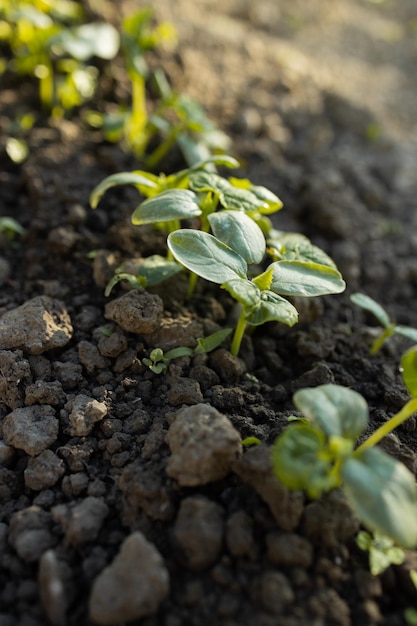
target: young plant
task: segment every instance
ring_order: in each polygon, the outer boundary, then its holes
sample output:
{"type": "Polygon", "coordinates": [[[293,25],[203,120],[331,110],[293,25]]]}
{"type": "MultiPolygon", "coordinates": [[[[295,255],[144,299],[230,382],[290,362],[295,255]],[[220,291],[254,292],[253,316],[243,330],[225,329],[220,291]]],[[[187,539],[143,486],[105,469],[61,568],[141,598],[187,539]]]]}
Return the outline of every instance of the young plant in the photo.
{"type": "Polygon", "coordinates": [[[109,24],[102,22],[78,25],[83,17],[81,6],[78,2],[65,1],[49,2],[34,0],[30,3],[22,0],[0,0],[0,38],[8,44],[12,55],[12,60],[3,62],[3,70],[7,67],[18,74],[30,75],[39,80],[39,98],[44,109],[56,115],[61,115],[65,111],[79,105],[92,96],[96,86],[97,70],[95,66],[85,64],[94,56],[108,60],[116,55],[119,45],[119,37],[117,31],[109,24]]]}
{"type": "Polygon", "coordinates": [[[367,295],[360,293],[355,293],[350,296],[351,301],[363,309],[372,313],[383,327],[383,331],[377,338],[372,345],[370,349],[371,354],[376,354],[388,338],[396,334],[406,337],[417,343],[417,329],[408,326],[398,325],[390,319],[388,314],[381,305],[367,295]]]}
{"type": "Polygon", "coordinates": [[[317,498],[325,492],[341,486],[351,507],[359,519],[370,531],[379,533],[392,539],[398,547],[414,549],[417,545],[417,488],[414,476],[403,464],[389,456],[382,450],[375,447],[383,438],[417,411],[417,345],[404,355],[401,362],[404,382],[412,397],[407,404],[355,449],[357,439],[365,431],[368,420],[368,407],[363,397],[354,390],[331,384],[301,390],[295,393],[293,399],[295,405],[306,418],[303,422],[290,425],[276,441],[273,447],[273,464],[277,478],[289,488],[305,490],[310,498],[317,498]]]}
{"type": "Polygon", "coordinates": [[[25,233],[25,229],[21,225],[21,224],[11,217],[6,216],[4,217],[0,217],[0,234],[5,236],[11,242],[17,235],[21,236],[25,233]]]}
{"type": "Polygon", "coordinates": [[[360,549],[369,553],[369,561],[370,571],[372,575],[376,576],[382,573],[389,567],[394,564],[398,565],[403,563],[405,558],[405,553],[403,549],[395,545],[394,541],[389,537],[384,536],[377,532],[369,533],[366,531],[360,531],[356,538],[356,543],[360,549]]]}
{"type": "Polygon", "coordinates": [[[339,272],[332,266],[301,260],[289,260],[277,261],[268,266],[265,271],[251,279],[248,274],[248,264],[260,264],[266,254],[266,244],[264,234],[258,225],[245,212],[234,210],[225,210],[208,214],[207,219],[213,233],[189,229],[180,229],[169,234],[167,242],[174,258],[197,276],[221,285],[240,305],[241,310],[231,345],[231,354],[238,355],[242,338],[247,326],[257,326],[269,321],[278,321],[290,326],[294,325],[298,319],[297,309],[284,296],[315,296],[344,291],[345,284],[339,272]]]}
{"type": "Polygon", "coordinates": [[[210,352],[219,347],[224,340],[229,336],[231,329],[223,329],[212,334],[205,338],[201,338],[197,339],[197,345],[195,348],[183,347],[174,348],[165,353],[161,348],[156,348],[152,350],[148,358],[143,358],[142,362],[149,367],[150,370],[157,374],[166,373],[169,365],[172,360],[183,356],[192,356],[210,352]]]}

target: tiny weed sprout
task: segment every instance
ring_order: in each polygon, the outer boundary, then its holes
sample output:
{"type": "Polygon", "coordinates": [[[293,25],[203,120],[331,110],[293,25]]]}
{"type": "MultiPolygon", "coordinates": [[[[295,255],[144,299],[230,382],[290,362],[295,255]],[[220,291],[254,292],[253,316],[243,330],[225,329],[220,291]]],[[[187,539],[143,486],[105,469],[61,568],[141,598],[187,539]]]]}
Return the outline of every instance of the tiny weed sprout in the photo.
{"type": "Polygon", "coordinates": [[[180,347],[174,348],[165,353],[161,348],[156,348],[151,351],[149,356],[142,359],[143,364],[149,367],[150,370],[157,374],[166,373],[169,365],[172,360],[184,356],[193,356],[199,354],[211,352],[221,345],[231,332],[231,329],[223,329],[203,338],[198,338],[196,348],[184,347],[180,347]]]}
{"type": "Polygon", "coordinates": [[[291,424],[275,442],[273,448],[273,464],[277,478],[289,488],[305,490],[310,498],[317,498],[325,492],[341,486],[350,505],[360,521],[371,531],[389,537],[398,547],[414,549],[417,545],[417,488],[413,474],[401,463],[375,447],[383,438],[417,411],[417,347],[405,354],[402,360],[404,381],[412,397],[401,410],[380,427],[367,439],[355,449],[356,441],[366,428],[368,417],[368,408],[363,397],[355,391],[337,385],[329,384],[301,390],[295,393],[293,400],[296,407],[302,412],[306,419],[300,423],[291,424]]]}
{"type": "Polygon", "coordinates": [[[376,576],[382,573],[389,567],[394,564],[398,565],[403,563],[405,558],[405,553],[403,549],[395,545],[394,541],[390,538],[384,536],[377,532],[372,535],[366,531],[360,531],[356,538],[356,543],[360,549],[369,553],[369,561],[370,571],[372,575],[376,576]]]}
{"type": "Polygon", "coordinates": [[[376,354],[388,338],[396,334],[406,337],[416,343],[417,343],[417,329],[402,325],[398,325],[392,321],[387,313],[380,304],[365,294],[359,293],[354,293],[350,298],[353,303],[374,315],[383,328],[382,332],[373,343],[370,349],[371,354],[376,354]]]}

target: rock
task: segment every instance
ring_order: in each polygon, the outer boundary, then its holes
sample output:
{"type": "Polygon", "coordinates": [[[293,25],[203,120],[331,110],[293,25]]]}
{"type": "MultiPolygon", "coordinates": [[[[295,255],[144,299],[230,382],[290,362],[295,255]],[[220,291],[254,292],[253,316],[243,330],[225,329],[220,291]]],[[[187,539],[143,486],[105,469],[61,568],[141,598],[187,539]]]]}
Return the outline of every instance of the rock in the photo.
{"type": "Polygon", "coordinates": [[[290,533],[281,533],[277,531],[272,531],[266,535],[267,556],[270,562],[276,565],[284,566],[299,567],[305,569],[309,568],[313,559],[313,549],[311,543],[306,539],[296,534],[290,533]]]}
{"type": "Polygon", "coordinates": [[[32,375],[29,362],[23,356],[23,352],[19,350],[12,351],[6,350],[0,350],[0,401],[11,409],[15,409],[24,405],[24,387],[32,382],[32,375]]]}
{"type": "Polygon", "coordinates": [[[56,441],[58,435],[59,423],[55,415],[54,409],[48,405],[37,405],[29,407],[17,408],[6,417],[3,423],[3,440],[9,445],[19,449],[23,449],[28,455],[33,456],[38,455],[45,450],[56,441]]]}
{"type": "Polygon", "coordinates": [[[43,607],[47,615],[50,622],[55,626],[65,626],[66,622],[67,598],[60,564],[54,550],[50,549],[43,553],[40,559],[38,575],[39,592],[43,607]]]}
{"type": "Polygon", "coordinates": [[[15,455],[15,449],[11,446],[7,445],[4,441],[0,439],[0,465],[5,466],[9,465],[12,462],[15,455]]]}
{"type": "Polygon", "coordinates": [[[266,571],[261,575],[259,583],[259,600],[264,609],[273,614],[277,615],[281,615],[285,609],[286,606],[291,604],[294,602],[295,596],[294,592],[287,577],[279,571],[266,571]]]}
{"type": "Polygon", "coordinates": [[[140,532],[133,532],[122,544],[120,550],[111,564],[103,570],[94,582],[89,601],[89,614],[92,621],[101,625],[117,625],[127,621],[136,620],[155,614],[163,600],[167,597],[169,590],[169,573],[159,552],[140,532]]]}
{"type": "Polygon", "coordinates": [[[212,353],[209,359],[210,365],[214,371],[218,374],[222,381],[226,381],[229,383],[237,383],[246,370],[246,366],[243,360],[236,356],[234,356],[227,350],[223,348],[219,348],[212,353]]]}
{"type": "Polygon", "coordinates": [[[167,521],[172,519],[174,510],[172,502],[172,496],[165,483],[162,476],[155,470],[155,466],[145,466],[141,463],[135,462],[129,465],[124,469],[119,481],[118,486],[123,495],[123,501],[124,509],[123,514],[124,522],[129,525],[132,525],[137,517],[139,511],[143,510],[151,519],[167,521]]]}
{"type": "Polygon", "coordinates": [[[360,525],[358,520],[355,516],[348,504],[343,494],[340,490],[335,490],[323,496],[318,500],[310,503],[306,506],[304,518],[305,533],[310,540],[319,547],[334,548],[338,545],[345,542],[359,531],[360,525]]]}
{"type": "Polygon", "coordinates": [[[174,540],[184,554],[187,566],[193,570],[203,570],[214,564],[220,556],[223,544],[224,524],[222,507],[204,496],[192,496],[183,500],[181,504],[174,528],[174,540]]]}
{"type": "Polygon", "coordinates": [[[169,381],[170,389],[169,389],[167,398],[170,405],[176,407],[182,404],[193,405],[203,402],[203,395],[201,391],[199,383],[193,379],[181,376],[170,376],[169,381]]]}
{"type": "Polygon", "coordinates": [[[103,357],[110,357],[114,358],[118,357],[121,353],[127,350],[128,346],[127,338],[123,333],[115,331],[109,335],[101,334],[101,335],[98,341],[98,349],[100,353],[103,357]]]}
{"type": "Polygon", "coordinates": [[[166,439],[172,454],[168,461],[167,468],[168,475],[177,480],[181,486],[193,486],[206,484],[224,478],[230,472],[232,464],[242,453],[242,447],[240,435],[234,428],[229,419],[210,406],[203,403],[181,409],[177,413],[174,423],[170,427],[166,439]]]}
{"type": "Polygon", "coordinates": [[[156,330],[147,337],[148,343],[153,346],[157,346],[165,352],[177,347],[189,347],[194,348],[197,344],[197,339],[203,337],[204,333],[203,329],[203,325],[199,322],[189,317],[180,315],[176,318],[166,317],[162,318],[156,330]]]}
{"type": "Polygon", "coordinates": [[[254,523],[250,516],[243,510],[240,510],[235,512],[228,518],[226,526],[226,544],[229,552],[236,557],[245,557],[254,558],[257,552],[255,539],[254,536],[254,523]]]}
{"type": "Polygon", "coordinates": [[[139,334],[148,334],[153,332],[158,328],[163,311],[163,300],[157,295],[150,294],[141,288],[132,290],[128,292],[119,298],[112,301],[106,305],[105,312],[106,319],[113,321],[126,331],[139,334]]]}
{"type": "Polygon", "coordinates": [[[107,414],[107,407],[104,402],[100,402],[90,397],[83,394],[79,394],[71,401],[64,406],[70,413],[69,417],[70,427],[70,435],[83,437],[88,435],[92,430],[95,423],[102,420],[107,414]]]}
{"type": "Polygon", "coordinates": [[[51,487],[56,484],[58,480],[62,477],[65,472],[65,466],[63,461],[57,457],[55,453],[50,450],[44,450],[40,455],[29,459],[27,467],[24,472],[25,485],[32,490],[40,491],[51,487]]]}
{"type": "Polygon", "coordinates": [[[299,491],[290,491],[274,477],[271,459],[271,453],[269,447],[263,445],[259,445],[251,448],[238,460],[233,464],[233,471],[246,483],[252,486],[260,496],[268,505],[279,526],[284,530],[289,531],[294,530],[299,524],[303,510],[303,494],[299,491]]]}
{"type": "Polygon", "coordinates": [[[82,366],[78,363],[73,363],[69,362],[67,363],[56,361],[53,366],[54,375],[58,378],[62,385],[65,390],[73,389],[79,387],[83,381],[82,366]]]}
{"type": "Polygon", "coordinates": [[[87,496],[80,504],[70,505],[64,504],[55,506],[52,510],[52,515],[55,521],[61,524],[68,542],[73,545],[81,545],[85,543],[95,541],[105,519],[109,513],[109,509],[103,498],[91,496],[87,496]]]}
{"type": "Polygon", "coordinates": [[[110,366],[110,360],[102,356],[97,347],[92,343],[85,340],[81,340],[78,345],[78,352],[79,358],[81,363],[89,374],[93,374],[97,369],[104,369],[110,366]]]}
{"type": "Polygon", "coordinates": [[[66,396],[59,381],[46,382],[43,380],[39,380],[32,384],[27,386],[25,390],[25,405],[42,404],[48,404],[54,406],[63,405],[66,399],[66,396]]]}
{"type": "Polygon", "coordinates": [[[15,550],[20,558],[24,561],[29,563],[37,561],[46,550],[54,546],[57,540],[50,530],[51,520],[51,515],[38,506],[33,506],[23,509],[12,515],[9,526],[9,534],[8,539],[9,543],[15,550]]]}
{"type": "Polygon", "coordinates": [[[33,355],[39,355],[46,351],[65,346],[71,339],[73,332],[70,317],[63,303],[59,300],[53,299],[47,296],[39,296],[25,302],[22,306],[6,312],[0,319],[0,349],[8,349],[19,348],[33,355]]]}

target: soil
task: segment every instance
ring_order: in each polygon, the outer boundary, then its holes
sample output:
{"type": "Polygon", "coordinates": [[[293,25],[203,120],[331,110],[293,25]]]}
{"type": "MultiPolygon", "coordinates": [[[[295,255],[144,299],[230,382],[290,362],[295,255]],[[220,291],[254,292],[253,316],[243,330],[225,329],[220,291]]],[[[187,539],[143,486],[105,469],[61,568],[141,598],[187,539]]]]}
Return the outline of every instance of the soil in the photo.
{"type": "MultiPolygon", "coordinates": [[[[270,323],[245,339],[239,359],[222,347],[208,355],[175,359],[165,374],[155,375],[141,361],[154,347],[189,345],[233,320],[234,312],[226,293],[200,281],[194,298],[186,303],[182,277],[151,291],[126,292],[119,284],[107,300],[102,291],[118,262],[163,250],[163,239],[152,230],[131,226],[130,216],[139,199],[134,188],[110,189],[95,212],[88,207],[91,189],[109,173],[141,167],[135,159],[85,126],[82,115],[50,123],[40,115],[28,138],[30,157],[19,166],[8,159],[2,138],[0,216],[14,216],[27,230],[22,239],[0,242],[0,429],[0,626],[80,626],[130,623],[145,626],[294,626],[405,625],[404,609],[417,605],[417,593],[409,578],[417,553],[409,552],[404,563],[371,577],[367,555],[355,546],[359,525],[338,490],[315,502],[296,492],[291,494],[271,477],[269,448],[294,412],[292,393],[298,389],[333,381],[359,391],[370,405],[369,433],[403,406],[408,396],[400,378],[399,359],[409,342],[393,337],[374,358],[368,348],[377,330],[374,320],[351,304],[349,294],[361,290],[379,301],[398,323],[417,327],[417,297],[416,116],[416,7],[413,0],[379,3],[356,0],[275,1],[215,0],[156,3],[158,13],[176,24],[180,39],[175,53],[164,52],[160,59],[176,88],[188,92],[206,107],[209,115],[232,139],[232,151],[243,163],[237,174],[277,192],[286,205],[274,220],[276,228],[303,233],[335,259],[348,284],[345,294],[297,302],[301,322],[291,329],[270,323]],[[263,444],[242,452],[240,439],[257,436],[263,444]]],[[[412,417],[381,445],[417,473],[416,417],[412,417]]],[[[1,94],[1,127],[36,96],[35,86],[23,81],[8,84],[1,94]]],[[[162,166],[169,172],[184,165],[176,154],[162,166]]]]}

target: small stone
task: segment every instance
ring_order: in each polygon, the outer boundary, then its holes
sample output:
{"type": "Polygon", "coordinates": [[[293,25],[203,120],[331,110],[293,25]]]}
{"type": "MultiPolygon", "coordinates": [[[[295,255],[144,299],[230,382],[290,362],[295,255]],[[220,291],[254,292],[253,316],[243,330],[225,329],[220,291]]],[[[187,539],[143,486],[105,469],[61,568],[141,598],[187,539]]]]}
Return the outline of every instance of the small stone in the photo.
{"type": "Polygon", "coordinates": [[[7,445],[4,441],[0,439],[0,465],[5,466],[9,465],[12,462],[15,455],[15,449],[11,446],[7,445]]]}
{"type": "Polygon", "coordinates": [[[58,361],[54,363],[54,375],[58,378],[62,385],[65,390],[73,389],[79,387],[83,381],[82,366],[78,363],[64,363],[58,361]]]}
{"type": "Polygon", "coordinates": [[[202,324],[190,317],[180,315],[174,318],[166,317],[161,319],[157,329],[147,337],[148,345],[157,346],[165,352],[177,347],[189,347],[194,348],[197,344],[197,339],[203,337],[204,333],[202,324]]]}
{"type": "Polygon", "coordinates": [[[47,404],[55,406],[64,404],[66,396],[59,381],[46,382],[40,379],[33,384],[26,387],[25,392],[25,405],[42,404],[47,404]]]}
{"type": "Polygon", "coordinates": [[[33,505],[14,514],[11,518],[9,526],[9,534],[8,539],[9,543],[15,550],[20,558],[24,561],[29,563],[37,561],[45,551],[55,545],[56,539],[49,529],[51,521],[51,515],[38,506],[33,505]]]}
{"type": "Polygon", "coordinates": [[[136,620],[155,614],[163,600],[167,597],[169,590],[169,573],[159,552],[140,532],[133,532],[122,544],[120,550],[111,564],[102,571],[93,584],[89,602],[89,614],[92,621],[101,625],[115,626],[128,621],[136,620]]]}
{"type": "Polygon", "coordinates": [[[44,552],[40,559],[38,576],[39,592],[43,607],[47,615],[50,622],[55,626],[65,626],[66,620],[67,600],[61,568],[54,550],[50,549],[44,552]]]}
{"type": "Polygon", "coordinates": [[[298,491],[291,492],[274,477],[271,459],[271,453],[269,447],[265,445],[259,445],[251,448],[238,460],[234,464],[233,471],[240,477],[242,481],[252,486],[262,499],[267,503],[279,526],[284,530],[290,531],[295,529],[300,522],[303,511],[303,504],[304,500],[302,492],[298,491]]]}
{"type": "Polygon", "coordinates": [[[233,356],[230,352],[223,348],[221,348],[214,351],[210,356],[210,365],[215,372],[220,376],[221,380],[226,381],[229,383],[236,383],[246,371],[245,363],[237,356],[233,356]]]}
{"type": "Polygon", "coordinates": [[[27,467],[24,472],[25,485],[32,490],[40,491],[51,487],[56,484],[58,480],[62,477],[65,472],[65,466],[62,460],[57,457],[55,453],[50,450],[44,450],[40,455],[29,459],[27,467]]]}
{"type": "Polygon", "coordinates": [[[24,405],[24,395],[23,391],[24,387],[32,382],[32,375],[29,361],[23,358],[23,352],[19,350],[10,351],[8,350],[0,350],[0,401],[11,409],[15,409],[24,405]]]}
{"type": "Polygon", "coordinates": [[[182,501],[174,527],[174,537],[177,544],[185,555],[188,567],[193,570],[204,570],[214,564],[220,556],[223,544],[224,524],[224,513],[221,506],[203,496],[192,496],[182,501]]]}
{"type": "Polygon", "coordinates": [[[197,381],[187,377],[171,376],[169,379],[170,388],[168,392],[168,401],[171,406],[180,406],[181,404],[194,405],[203,402],[203,395],[201,391],[199,383],[197,381]]]}
{"type": "Polygon", "coordinates": [[[256,544],[254,538],[254,526],[253,521],[247,513],[242,510],[239,510],[234,513],[228,518],[226,528],[226,544],[229,551],[234,557],[247,557],[252,558],[256,556],[256,544]]]}
{"type": "Polygon", "coordinates": [[[262,574],[260,581],[260,602],[264,609],[273,614],[280,615],[284,611],[286,606],[293,603],[295,598],[294,592],[286,576],[280,572],[274,571],[267,571],[262,574]]]}
{"type": "Polygon", "coordinates": [[[85,543],[95,541],[105,519],[109,513],[109,509],[103,498],[88,496],[81,503],[74,505],[58,505],[52,509],[52,515],[55,521],[61,524],[68,542],[73,545],[81,545],[85,543]]]}
{"type": "Polygon", "coordinates": [[[35,405],[37,406],[18,408],[11,412],[5,419],[3,423],[3,438],[5,442],[15,448],[22,449],[30,456],[36,456],[45,450],[56,441],[58,435],[59,423],[53,408],[47,405],[35,405]]]}
{"type": "Polygon", "coordinates": [[[162,476],[151,466],[144,467],[141,463],[135,462],[128,465],[123,471],[118,486],[123,495],[124,515],[124,522],[129,525],[134,523],[139,511],[143,510],[151,519],[167,521],[173,518],[173,511],[172,496],[162,476]]]}
{"type": "Polygon", "coordinates": [[[120,332],[113,332],[108,336],[103,334],[99,339],[98,344],[98,349],[100,353],[103,357],[109,357],[114,358],[118,357],[121,353],[127,350],[128,345],[126,336],[120,332]]]}
{"type": "Polygon", "coordinates": [[[7,349],[20,348],[33,355],[39,355],[46,351],[64,347],[71,339],[73,332],[70,317],[63,303],[59,300],[53,299],[46,295],[36,297],[26,302],[21,306],[6,312],[0,319],[0,349],[7,349]]]}
{"type": "Polygon", "coordinates": [[[97,370],[105,369],[110,366],[110,360],[102,356],[97,347],[92,343],[84,340],[79,342],[78,347],[78,352],[79,358],[81,363],[89,374],[93,374],[97,370]]]}
{"type": "Polygon", "coordinates": [[[119,298],[112,301],[106,305],[105,312],[106,319],[113,321],[126,331],[139,334],[148,334],[153,332],[158,328],[163,310],[163,300],[157,295],[149,294],[145,289],[140,288],[131,290],[119,298]]]}
{"type": "Polygon", "coordinates": [[[313,557],[313,549],[311,543],[306,539],[296,534],[290,533],[282,533],[275,531],[271,531],[266,537],[267,557],[271,563],[285,566],[298,567],[306,569],[310,567],[313,557]]]}
{"type": "Polygon", "coordinates": [[[183,486],[203,485],[224,478],[230,472],[232,464],[242,453],[241,437],[232,425],[228,418],[209,405],[201,404],[181,409],[177,412],[174,423],[170,427],[166,439],[172,454],[168,461],[167,468],[167,474],[183,486]]]}
{"type": "Polygon", "coordinates": [[[65,405],[65,408],[70,411],[69,419],[70,425],[70,435],[83,437],[88,435],[92,430],[95,423],[102,420],[107,414],[107,407],[104,402],[100,402],[90,397],[83,394],[79,394],[70,402],[65,405]]]}

